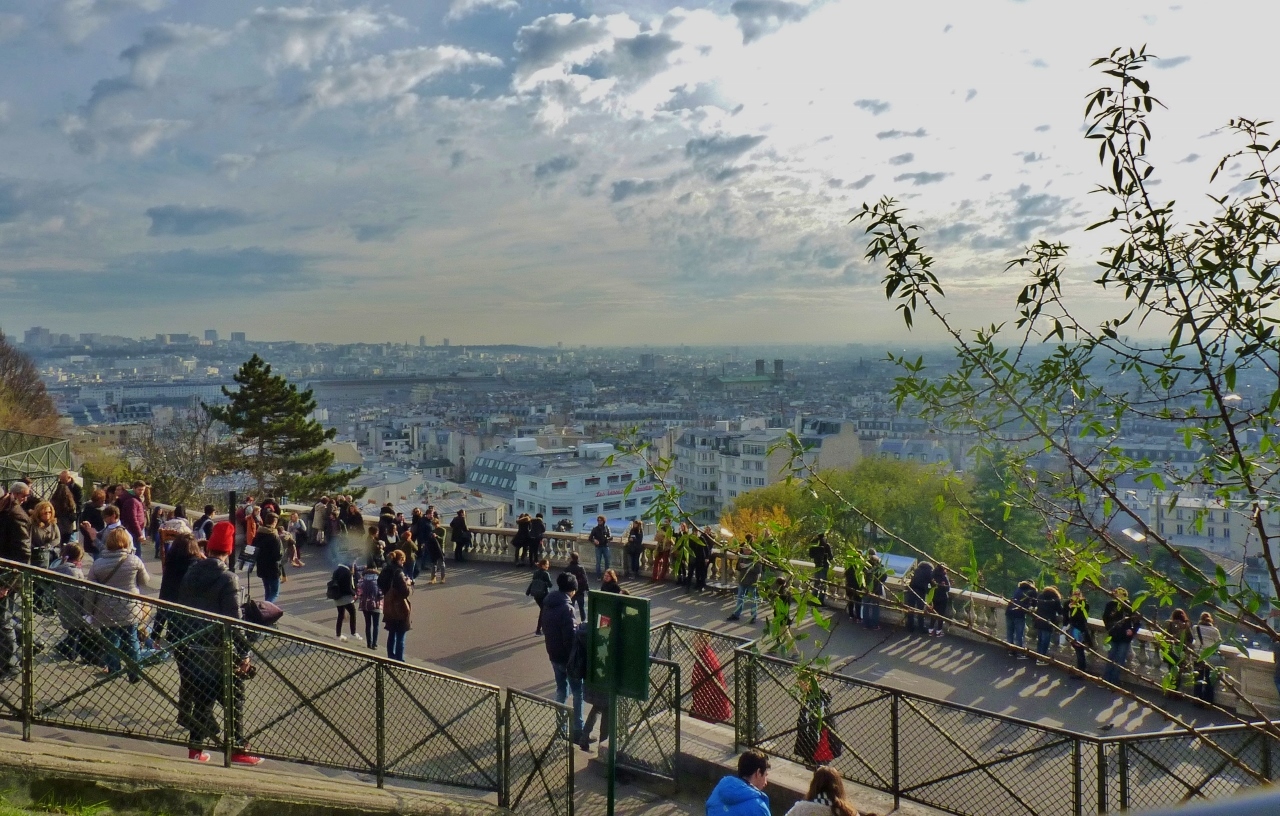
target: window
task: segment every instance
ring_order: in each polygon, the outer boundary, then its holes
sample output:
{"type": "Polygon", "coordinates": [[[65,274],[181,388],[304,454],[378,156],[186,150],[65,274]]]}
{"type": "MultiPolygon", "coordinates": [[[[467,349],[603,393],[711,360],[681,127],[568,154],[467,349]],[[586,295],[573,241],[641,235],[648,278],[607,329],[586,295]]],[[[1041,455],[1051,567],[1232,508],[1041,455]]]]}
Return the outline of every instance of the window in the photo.
{"type": "Polygon", "coordinates": [[[1229,541],[1230,539],[1230,528],[1223,528],[1223,536],[1224,540],[1229,541]]]}
{"type": "Polygon", "coordinates": [[[616,475],[609,475],[607,478],[607,484],[617,484],[619,480],[619,476],[615,474],[616,475]]]}
{"type": "Polygon", "coordinates": [[[598,486],[600,483],[600,477],[589,477],[584,480],[584,484],[587,486],[598,486]]]}
{"type": "Polygon", "coordinates": [[[552,482],[551,487],[552,490],[567,490],[568,486],[568,482],[563,480],[559,481],[552,482]]]}
{"type": "Polygon", "coordinates": [[[545,515],[547,510],[547,506],[539,504],[538,507],[538,511],[536,511],[545,515]]]}
{"type": "Polygon", "coordinates": [[[731,484],[736,484],[738,480],[737,474],[730,474],[727,478],[727,482],[731,484]]]}
{"type": "Polygon", "coordinates": [[[640,499],[640,503],[642,506],[646,506],[652,503],[653,499],[652,497],[644,497],[640,499]]]}
{"type": "Polygon", "coordinates": [[[763,471],[765,467],[765,463],[762,461],[756,461],[754,464],[754,469],[757,471],[763,471]]]}
{"type": "Polygon", "coordinates": [[[603,503],[602,507],[604,512],[616,511],[621,509],[621,503],[617,501],[612,502],[607,502],[603,503]]]}
{"type": "Polygon", "coordinates": [[[737,491],[733,490],[729,490],[728,494],[730,498],[736,497],[738,495],[737,491]]]}
{"type": "Polygon", "coordinates": [[[637,499],[625,499],[624,506],[628,508],[633,508],[637,506],[637,499]]]}
{"type": "Polygon", "coordinates": [[[517,508],[523,510],[525,506],[525,504],[524,500],[517,500],[516,505],[517,508]]]}
{"type": "Polygon", "coordinates": [[[1208,534],[1210,538],[1214,538],[1215,536],[1215,528],[1213,527],[1209,527],[1208,530],[1208,534]]]}
{"type": "Polygon", "coordinates": [[[564,506],[552,506],[551,513],[554,516],[568,516],[572,515],[572,507],[564,506]]]}
{"type": "Polygon", "coordinates": [[[755,485],[760,486],[765,486],[766,480],[762,477],[755,477],[755,485]]]}
{"type": "Polygon", "coordinates": [[[633,474],[629,473],[623,473],[620,477],[620,481],[625,484],[631,482],[633,479],[633,474]]]}
{"type": "Polygon", "coordinates": [[[1178,535],[1182,535],[1183,533],[1183,526],[1182,524],[1178,524],[1176,528],[1176,531],[1178,535]]]}
{"type": "Polygon", "coordinates": [[[591,504],[589,505],[583,505],[582,512],[584,515],[598,513],[598,504],[591,504]]]}
{"type": "Polygon", "coordinates": [[[527,484],[529,484],[529,489],[532,490],[537,490],[538,488],[538,483],[534,481],[531,481],[527,484]]]}

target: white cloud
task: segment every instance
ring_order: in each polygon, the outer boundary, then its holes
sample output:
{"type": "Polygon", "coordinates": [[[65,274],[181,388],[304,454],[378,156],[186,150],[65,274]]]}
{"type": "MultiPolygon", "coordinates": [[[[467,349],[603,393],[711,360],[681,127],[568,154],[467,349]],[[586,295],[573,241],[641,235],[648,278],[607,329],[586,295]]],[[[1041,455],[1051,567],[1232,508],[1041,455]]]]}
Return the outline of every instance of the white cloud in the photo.
{"type": "Polygon", "coordinates": [[[325,69],[323,74],[308,86],[307,100],[311,108],[328,108],[351,104],[373,103],[394,100],[403,103],[412,101],[411,95],[418,86],[442,74],[475,67],[495,67],[503,65],[501,60],[488,54],[473,52],[451,46],[439,46],[400,50],[376,56],[364,61],[325,69]]]}
{"type": "Polygon", "coordinates": [[[82,42],[103,25],[114,15],[127,12],[157,12],[165,6],[167,0],[62,0],[52,14],[54,24],[69,42],[77,44],[82,42]]]}
{"type": "Polygon", "coordinates": [[[516,37],[515,48],[519,56],[516,69],[518,82],[527,83],[544,71],[550,69],[548,79],[557,74],[562,75],[575,65],[581,64],[610,47],[614,37],[633,28],[638,32],[638,27],[624,15],[616,15],[606,18],[597,17],[577,18],[571,14],[551,14],[543,17],[520,29],[516,37]]]}
{"type": "Polygon", "coordinates": [[[77,152],[87,155],[99,156],[114,147],[122,147],[135,157],[149,153],[162,142],[173,138],[191,127],[191,121],[156,118],[140,120],[128,114],[119,114],[106,121],[92,121],[80,115],[65,115],[60,122],[61,129],[77,152]]]}
{"type": "Polygon", "coordinates": [[[450,23],[487,9],[502,11],[513,11],[519,8],[518,0],[452,0],[444,19],[450,23]]]}
{"type": "Polygon", "coordinates": [[[349,54],[355,41],[373,37],[392,27],[403,27],[407,25],[404,19],[391,14],[374,12],[366,9],[323,11],[307,7],[278,7],[273,9],[259,8],[250,15],[244,26],[263,38],[270,51],[267,64],[270,68],[291,67],[309,69],[314,63],[349,54]]]}

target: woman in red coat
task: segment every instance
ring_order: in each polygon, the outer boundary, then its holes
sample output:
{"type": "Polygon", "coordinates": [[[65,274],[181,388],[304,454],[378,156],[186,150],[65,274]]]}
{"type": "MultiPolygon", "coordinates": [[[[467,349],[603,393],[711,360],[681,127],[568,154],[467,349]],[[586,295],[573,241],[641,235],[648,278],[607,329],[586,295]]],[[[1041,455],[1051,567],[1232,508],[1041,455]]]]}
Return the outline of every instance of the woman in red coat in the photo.
{"type": "Polygon", "coordinates": [[[705,634],[700,633],[694,636],[693,644],[695,661],[692,672],[692,682],[691,686],[693,701],[691,713],[695,718],[710,722],[731,722],[733,718],[732,705],[720,662],[705,634]]]}

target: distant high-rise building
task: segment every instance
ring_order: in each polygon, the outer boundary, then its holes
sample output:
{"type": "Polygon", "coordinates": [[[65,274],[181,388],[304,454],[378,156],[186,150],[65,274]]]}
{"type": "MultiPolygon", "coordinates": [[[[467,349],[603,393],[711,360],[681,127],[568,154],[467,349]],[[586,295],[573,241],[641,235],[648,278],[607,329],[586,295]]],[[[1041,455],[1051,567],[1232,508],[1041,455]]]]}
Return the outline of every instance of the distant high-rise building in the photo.
{"type": "Polygon", "coordinates": [[[37,326],[29,329],[24,333],[24,345],[31,347],[47,347],[53,345],[53,338],[50,330],[37,326]]]}
{"type": "Polygon", "coordinates": [[[650,371],[654,370],[656,359],[654,353],[642,353],[639,357],[639,365],[642,370],[650,371]]]}
{"type": "Polygon", "coordinates": [[[421,348],[426,346],[426,340],[425,335],[420,335],[418,343],[419,347],[421,348]]]}
{"type": "Polygon", "coordinates": [[[215,342],[215,344],[218,340],[218,333],[216,329],[206,329],[204,332],[204,338],[206,341],[215,342]]]}
{"type": "Polygon", "coordinates": [[[443,346],[447,348],[448,347],[450,346],[450,339],[446,337],[446,338],[443,339],[443,346]]]}
{"type": "Polygon", "coordinates": [[[230,337],[230,342],[235,343],[242,343],[246,342],[246,332],[231,332],[230,337]]]}

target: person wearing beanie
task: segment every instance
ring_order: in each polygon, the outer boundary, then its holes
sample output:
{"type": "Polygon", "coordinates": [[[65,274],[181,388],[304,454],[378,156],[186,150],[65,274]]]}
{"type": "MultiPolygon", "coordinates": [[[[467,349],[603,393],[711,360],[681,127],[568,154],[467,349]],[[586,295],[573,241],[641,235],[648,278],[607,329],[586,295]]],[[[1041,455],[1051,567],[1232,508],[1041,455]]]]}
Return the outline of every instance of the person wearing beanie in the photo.
{"type": "MultiPolygon", "coordinates": [[[[177,723],[189,731],[189,759],[207,763],[211,757],[203,749],[206,743],[217,743],[221,717],[214,718],[214,703],[221,703],[225,655],[221,626],[208,626],[200,619],[170,620],[170,628],[184,630],[175,632],[175,640],[183,644],[174,650],[180,678],[177,723]]],[[[182,579],[175,601],[191,608],[237,619],[241,618],[238,580],[227,564],[235,545],[235,528],[231,522],[221,521],[214,525],[206,546],[207,558],[191,564],[182,579]]],[[[235,747],[230,762],[240,765],[257,766],[264,759],[250,754],[243,733],[245,682],[253,673],[249,657],[249,642],[239,627],[233,629],[233,700],[231,717],[235,747]]]]}
{"type": "Polygon", "coordinates": [[[573,575],[562,573],[557,578],[557,589],[548,593],[544,600],[539,619],[539,626],[544,636],[544,644],[552,667],[556,684],[556,701],[565,704],[570,688],[573,696],[573,742],[580,741],[583,725],[583,676],[571,671],[569,666],[579,621],[572,600],[578,589],[578,583],[573,575]]]}

